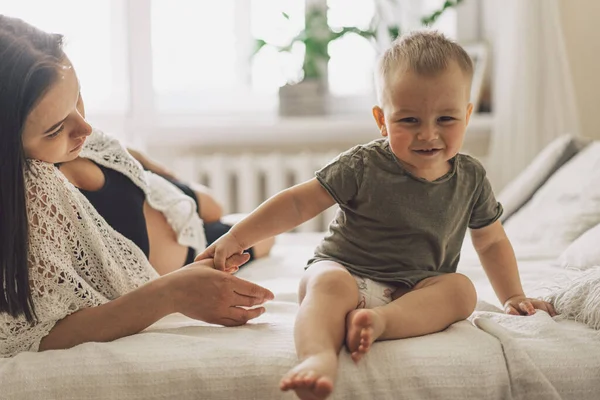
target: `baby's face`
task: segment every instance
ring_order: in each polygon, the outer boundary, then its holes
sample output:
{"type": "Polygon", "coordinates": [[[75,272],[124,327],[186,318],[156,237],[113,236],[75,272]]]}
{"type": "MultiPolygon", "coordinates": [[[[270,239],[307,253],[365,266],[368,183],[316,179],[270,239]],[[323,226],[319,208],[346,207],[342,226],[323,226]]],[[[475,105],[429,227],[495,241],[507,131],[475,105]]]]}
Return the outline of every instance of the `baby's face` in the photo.
{"type": "Polygon", "coordinates": [[[400,72],[388,83],[382,119],[386,128],[381,132],[385,136],[389,136],[390,146],[395,155],[413,174],[428,179],[436,179],[450,170],[448,161],[458,153],[461,147],[468,122],[473,108],[469,102],[470,82],[456,63],[452,63],[445,71],[433,76],[420,75],[411,71],[400,72]]]}

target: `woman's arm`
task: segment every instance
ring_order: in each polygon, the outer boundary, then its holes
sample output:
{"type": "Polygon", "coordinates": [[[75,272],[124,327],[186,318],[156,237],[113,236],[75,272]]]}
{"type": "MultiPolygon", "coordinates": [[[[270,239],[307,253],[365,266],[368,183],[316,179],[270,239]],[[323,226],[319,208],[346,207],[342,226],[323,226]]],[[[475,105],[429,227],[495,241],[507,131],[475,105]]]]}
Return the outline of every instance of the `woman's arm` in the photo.
{"type": "MultiPolygon", "coordinates": [[[[228,274],[212,269],[212,259],[207,262],[195,263],[150,282],[122,296],[103,305],[80,310],[60,320],[41,342],[39,350],[70,348],[86,342],[106,342],[137,333],[169,314],[179,312],[191,318],[211,323],[232,326],[245,324],[249,320],[260,316],[264,311],[263,307],[248,310],[239,307],[250,307],[261,304],[275,297],[270,291],[257,285],[228,274]]],[[[248,260],[246,256],[239,256],[231,261],[233,265],[239,265],[248,260]]]]}
{"type": "Polygon", "coordinates": [[[158,279],[101,306],[87,308],[76,312],[59,321],[46,337],[42,339],[39,350],[62,349],[70,348],[86,342],[106,342],[134,334],[141,331],[160,319],[174,311],[172,300],[168,298],[164,280],[158,279]]]}
{"type": "Polygon", "coordinates": [[[168,178],[174,180],[178,179],[174,173],[170,170],[161,164],[150,158],[146,155],[136,150],[129,148],[127,148],[128,153],[141,164],[143,168],[163,177],[168,178]]]}

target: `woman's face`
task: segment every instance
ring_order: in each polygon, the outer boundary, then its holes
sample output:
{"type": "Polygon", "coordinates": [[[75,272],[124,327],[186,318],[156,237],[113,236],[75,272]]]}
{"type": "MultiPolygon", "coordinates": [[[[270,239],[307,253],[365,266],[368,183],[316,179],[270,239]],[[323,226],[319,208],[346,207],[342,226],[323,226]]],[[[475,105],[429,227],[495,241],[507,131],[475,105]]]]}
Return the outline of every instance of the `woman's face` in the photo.
{"type": "Polygon", "coordinates": [[[80,96],[80,89],[78,80],[74,70],[69,60],[65,60],[59,67],[57,80],[48,90],[28,116],[26,121],[22,139],[26,157],[30,159],[36,159],[50,163],[64,163],[77,158],[86,139],[92,132],[91,126],[86,122],[83,102],[80,96]]]}

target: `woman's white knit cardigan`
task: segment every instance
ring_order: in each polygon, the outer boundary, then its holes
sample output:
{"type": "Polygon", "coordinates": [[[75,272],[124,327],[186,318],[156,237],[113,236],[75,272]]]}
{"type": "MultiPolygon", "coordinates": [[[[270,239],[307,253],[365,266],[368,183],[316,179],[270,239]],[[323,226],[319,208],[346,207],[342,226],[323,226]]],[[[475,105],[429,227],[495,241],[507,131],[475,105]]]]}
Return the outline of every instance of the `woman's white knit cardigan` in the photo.
{"type": "MultiPolygon", "coordinates": [[[[37,351],[42,338],[47,335],[57,322],[72,313],[85,308],[102,305],[132,290],[157,277],[156,273],[141,250],[132,242],[111,228],[87,200],[65,177],[54,165],[35,160],[28,160],[29,168],[25,172],[27,211],[29,223],[29,246],[28,257],[30,286],[37,322],[30,325],[23,317],[14,318],[4,313],[0,314],[0,357],[12,356],[24,351],[37,351]]],[[[99,131],[94,131],[87,141],[81,153],[81,157],[89,158],[99,164],[123,173],[145,192],[147,201],[151,207],[163,213],[177,235],[180,244],[199,250],[206,246],[202,223],[196,212],[194,201],[166,180],[150,172],[144,171],[140,164],[130,156],[120,143],[99,131]]],[[[114,198],[115,207],[119,207],[119,198],[114,198]]]]}

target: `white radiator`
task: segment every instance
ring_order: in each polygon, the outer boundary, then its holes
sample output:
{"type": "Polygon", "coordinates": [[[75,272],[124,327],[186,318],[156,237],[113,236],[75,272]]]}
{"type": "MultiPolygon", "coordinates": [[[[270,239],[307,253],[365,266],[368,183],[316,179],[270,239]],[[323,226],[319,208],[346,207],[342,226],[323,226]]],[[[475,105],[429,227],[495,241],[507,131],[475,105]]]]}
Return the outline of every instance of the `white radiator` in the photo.
{"type": "MultiPolygon", "coordinates": [[[[238,213],[249,213],[265,200],[284,189],[313,178],[315,172],[339,154],[338,150],[325,153],[304,153],[288,154],[279,152],[262,154],[254,153],[230,154],[199,154],[179,156],[171,164],[178,175],[185,180],[198,182],[210,188],[215,196],[223,205],[225,214],[238,213]]],[[[325,231],[336,212],[338,206],[334,206],[296,229],[301,232],[325,231]]]]}

